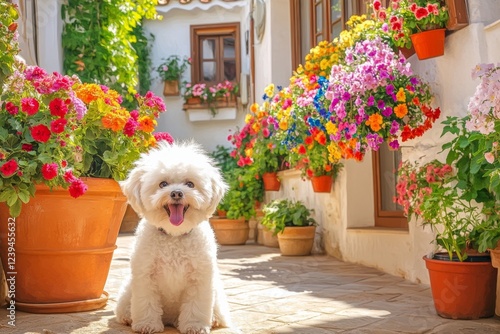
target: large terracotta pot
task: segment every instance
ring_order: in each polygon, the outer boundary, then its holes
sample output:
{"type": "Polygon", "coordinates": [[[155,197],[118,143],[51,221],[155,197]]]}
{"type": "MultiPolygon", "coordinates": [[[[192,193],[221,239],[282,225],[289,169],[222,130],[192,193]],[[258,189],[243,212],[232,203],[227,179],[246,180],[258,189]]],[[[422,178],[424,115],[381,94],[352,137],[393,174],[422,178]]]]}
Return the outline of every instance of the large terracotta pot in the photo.
{"type": "Polygon", "coordinates": [[[413,34],[410,36],[416,53],[419,60],[427,59],[444,55],[445,37],[445,29],[435,29],[413,34]]]}
{"type": "Polygon", "coordinates": [[[221,245],[242,245],[246,243],[249,237],[249,223],[243,218],[236,219],[220,218],[216,218],[214,217],[209,220],[212,227],[214,231],[217,242],[221,245]]]}
{"type": "Polygon", "coordinates": [[[495,314],[500,317],[500,271],[498,271],[500,267],[500,241],[499,241],[496,248],[490,250],[490,253],[492,261],[492,266],[497,269],[497,279],[496,296],[496,301],[495,314]]]}
{"type": "Polygon", "coordinates": [[[320,176],[314,176],[311,178],[311,182],[313,189],[314,192],[327,193],[331,192],[331,190],[333,182],[333,177],[328,175],[324,175],[320,176]]]}
{"type": "Polygon", "coordinates": [[[263,245],[268,247],[275,248],[279,248],[279,244],[277,235],[274,235],[274,232],[265,227],[263,227],[262,233],[263,241],[263,245]]]}
{"type": "Polygon", "coordinates": [[[269,191],[279,191],[280,189],[281,184],[276,172],[265,172],[267,173],[263,173],[262,177],[264,188],[264,190],[269,191]]]}
{"type": "Polygon", "coordinates": [[[103,307],[107,301],[107,294],[103,290],[108,274],[120,225],[126,209],[126,200],[117,182],[111,179],[83,178],[84,182],[88,185],[88,191],[82,196],[76,199],[72,198],[66,189],[58,188],[51,191],[48,187],[41,185],[37,186],[35,197],[22,207],[20,216],[14,219],[9,216],[8,209],[4,203],[0,203],[0,246],[2,262],[7,278],[15,275],[15,294],[16,310],[38,313],[52,313],[86,311],[103,307]],[[15,233],[15,263],[11,268],[9,244],[9,238],[13,237],[13,228],[15,233]]]}
{"type": "Polygon", "coordinates": [[[425,263],[429,272],[430,282],[435,307],[437,312],[441,317],[455,319],[475,319],[493,316],[495,308],[495,294],[497,275],[497,270],[491,266],[491,261],[483,262],[465,262],[430,259],[424,256],[425,263]]]}
{"type": "Polygon", "coordinates": [[[315,230],[315,226],[298,226],[290,227],[288,226],[284,228],[283,232],[277,234],[280,251],[281,255],[288,256],[301,256],[310,255],[311,253],[314,242],[315,230]]]}

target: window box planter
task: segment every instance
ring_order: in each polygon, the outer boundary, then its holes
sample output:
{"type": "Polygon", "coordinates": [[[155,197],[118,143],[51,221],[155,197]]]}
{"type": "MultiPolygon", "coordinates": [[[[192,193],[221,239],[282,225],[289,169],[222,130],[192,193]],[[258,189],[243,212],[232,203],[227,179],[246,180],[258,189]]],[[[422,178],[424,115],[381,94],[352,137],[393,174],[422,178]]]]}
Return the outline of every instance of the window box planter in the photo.
{"type": "Polygon", "coordinates": [[[182,108],[187,112],[190,121],[194,122],[199,121],[222,120],[231,120],[236,119],[237,105],[235,95],[228,98],[219,98],[214,102],[209,104],[201,101],[199,97],[187,98],[182,108]]]}

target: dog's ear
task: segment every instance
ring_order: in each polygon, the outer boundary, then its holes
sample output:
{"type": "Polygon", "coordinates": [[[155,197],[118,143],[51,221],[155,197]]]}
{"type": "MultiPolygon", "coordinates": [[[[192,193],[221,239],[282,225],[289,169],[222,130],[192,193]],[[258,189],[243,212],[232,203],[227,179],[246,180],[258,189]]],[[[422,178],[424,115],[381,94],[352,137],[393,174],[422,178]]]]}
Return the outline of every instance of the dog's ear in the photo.
{"type": "Polygon", "coordinates": [[[138,164],[135,168],[131,170],[126,180],[120,182],[120,184],[122,191],[127,198],[128,202],[132,207],[137,214],[142,215],[144,208],[142,202],[140,193],[141,191],[142,177],[145,173],[144,169],[138,164]]]}
{"type": "Polygon", "coordinates": [[[222,199],[226,192],[228,188],[227,184],[226,184],[221,175],[218,169],[214,167],[214,171],[211,175],[212,191],[212,198],[210,204],[208,208],[209,212],[214,213],[217,207],[217,206],[222,199]]]}

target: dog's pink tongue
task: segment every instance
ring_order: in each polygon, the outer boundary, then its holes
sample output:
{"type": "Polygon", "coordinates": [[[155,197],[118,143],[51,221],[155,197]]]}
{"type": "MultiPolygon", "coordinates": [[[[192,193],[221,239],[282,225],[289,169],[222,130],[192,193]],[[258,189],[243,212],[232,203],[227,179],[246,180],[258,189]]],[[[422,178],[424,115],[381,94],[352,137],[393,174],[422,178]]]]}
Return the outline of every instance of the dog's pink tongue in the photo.
{"type": "Polygon", "coordinates": [[[185,205],[179,204],[171,204],[169,205],[170,215],[170,221],[172,225],[178,226],[183,222],[184,206],[185,205]]]}

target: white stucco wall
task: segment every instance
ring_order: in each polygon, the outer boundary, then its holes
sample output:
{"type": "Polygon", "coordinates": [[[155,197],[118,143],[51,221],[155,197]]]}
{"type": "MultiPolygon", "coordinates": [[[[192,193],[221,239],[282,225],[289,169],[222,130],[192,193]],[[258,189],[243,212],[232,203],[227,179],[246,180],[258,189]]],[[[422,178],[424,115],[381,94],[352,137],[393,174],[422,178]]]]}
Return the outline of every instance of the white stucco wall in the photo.
{"type": "MultiPolygon", "coordinates": [[[[204,5],[195,0],[191,4],[185,5],[177,4],[174,9],[168,5],[164,7],[158,5],[157,10],[159,14],[163,15],[163,21],[147,21],[144,28],[155,36],[152,52],[153,67],[155,68],[161,63],[161,59],[172,55],[191,56],[190,41],[190,25],[215,24],[225,22],[241,22],[240,29],[240,39],[242,63],[242,73],[249,74],[249,57],[245,51],[245,33],[249,28],[248,9],[245,1],[231,3],[220,1],[215,1],[209,5],[204,5]]],[[[182,110],[183,100],[181,96],[169,97],[163,96],[163,82],[158,78],[157,71],[153,71],[154,79],[152,83],[151,90],[156,94],[163,97],[167,107],[167,112],[161,115],[159,119],[157,130],[169,132],[176,140],[194,139],[203,145],[206,150],[211,151],[218,145],[229,146],[227,139],[230,130],[244,123],[244,118],[246,111],[246,107],[240,106],[236,119],[232,120],[215,120],[196,122],[189,121],[187,112],[182,110]]],[[[189,67],[182,80],[190,81],[191,75],[189,67]]]]}

